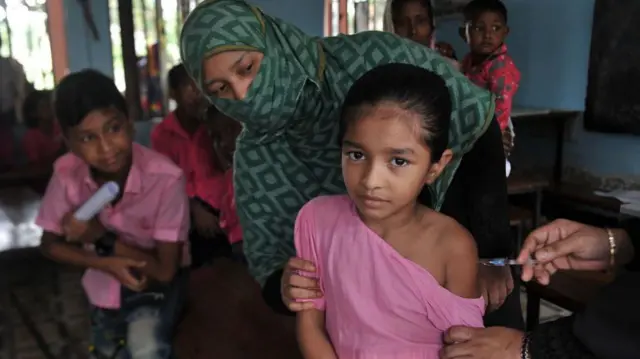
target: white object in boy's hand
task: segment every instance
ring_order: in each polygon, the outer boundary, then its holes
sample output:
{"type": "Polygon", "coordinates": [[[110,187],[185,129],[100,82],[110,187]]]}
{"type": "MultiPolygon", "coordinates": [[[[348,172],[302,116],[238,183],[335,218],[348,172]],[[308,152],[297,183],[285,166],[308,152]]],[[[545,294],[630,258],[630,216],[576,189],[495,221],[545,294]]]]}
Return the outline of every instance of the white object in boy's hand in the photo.
{"type": "Polygon", "coordinates": [[[120,191],[119,185],[115,182],[111,181],[106,183],[97,190],[73,215],[75,219],[82,221],[88,221],[100,212],[107,205],[117,197],[120,191]]]}

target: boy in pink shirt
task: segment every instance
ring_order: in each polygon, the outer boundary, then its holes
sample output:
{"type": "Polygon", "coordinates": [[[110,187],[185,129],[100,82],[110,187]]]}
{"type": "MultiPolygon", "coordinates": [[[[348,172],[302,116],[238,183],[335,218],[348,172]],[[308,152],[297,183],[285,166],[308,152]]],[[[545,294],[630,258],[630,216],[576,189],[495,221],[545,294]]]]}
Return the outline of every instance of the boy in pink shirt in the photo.
{"type": "Polygon", "coordinates": [[[25,124],[28,129],[23,138],[23,144],[29,165],[51,165],[55,159],[63,153],[65,149],[61,133],[58,125],[54,117],[52,105],[52,92],[37,90],[30,93],[25,100],[23,107],[23,113],[25,124]]]}
{"type": "Polygon", "coordinates": [[[170,359],[172,329],[183,298],[185,272],[180,269],[190,264],[186,239],[189,225],[188,200],[182,171],[165,157],[133,142],[133,125],[128,116],[125,100],[111,79],[93,70],[84,70],[67,76],[56,88],[55,111],[70,152],[55,162],[53,176],[46,191],[36,222],[44,231],[41,241],[41,252],[54,260],[87,268],[81,282],[91,304],[92,342],[93,357],[170,359]],[[74,219],[72,215],[100,186],[109,181],[115,181],[121,189],[120,195],[94,218],[86,222],[74,219]]]}
{"type": "Polygon", "coordinates": [[[187,73],[184,65],[178,64],[169,71],[168,80],[171,98],[175,100],[178,107],[153,129],[151,136],[152,148],[168,157],[183,170],[186,178],[186,188],[187,194],[190,199],[190,210],[193,221],[193,227],[189,237],[192,252],[193,266],[198,267],[207,262],[223,247],[228,246],[220,231],[219,224],[219,213],[223,176],[223,172],[215,166],[215,160],[211,140],[206,128],[203,124],[206,109],[204,98],[187,73]]]}

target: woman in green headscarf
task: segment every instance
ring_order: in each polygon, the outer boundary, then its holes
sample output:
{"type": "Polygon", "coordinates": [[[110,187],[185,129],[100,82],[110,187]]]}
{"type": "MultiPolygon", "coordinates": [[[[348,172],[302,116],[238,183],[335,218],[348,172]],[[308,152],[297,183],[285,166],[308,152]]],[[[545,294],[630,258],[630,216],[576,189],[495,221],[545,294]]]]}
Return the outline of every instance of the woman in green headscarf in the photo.
{"type": "MultiPolygon", "coordinates": [[[[385,63],[405,63],[417,65],[432,71],[444,78],[450,90],[453,104],[450,146],[456,157],[425,195],[432,207],[452,216],[471,231],[478,243],[480,255],[484,257],[508,256],[512,251],[508,228],[506,182],[500,134],[493,117],[493,96],[472,84],[439,55],[423,46],[389,33],[372,32],[321,39],[309,37],[296,27],[267,15],[241,0],[209,0],[198,5],[185,21],[181,36],[181,57],[188,71],[210,100],[221,112],[243,123],[244,129],[237,142],[234,165],[234,177],[237,207],[244,234],[245,251],[251,272],[262,286],[266,301],[273,307],[284,307],[280,299],[281,276],[289,258],[295,255],[292,235],[295,218],[302,205],[318,195],[345,193],[340,166],[341,154],[337,137],[340,105],[351,84],[370,69],[385,63]],[[450,187],[458,189],[452,192],[445,195],[450,187]]],[[[503,272],[487,271],[481,276],[491,285],[484,290],[494,297],[490,302],[501,305],[512,278],[503,272]]],[[[282,280],[286,286],[302,278],[289,275],[288,270],[282,280]]]]}

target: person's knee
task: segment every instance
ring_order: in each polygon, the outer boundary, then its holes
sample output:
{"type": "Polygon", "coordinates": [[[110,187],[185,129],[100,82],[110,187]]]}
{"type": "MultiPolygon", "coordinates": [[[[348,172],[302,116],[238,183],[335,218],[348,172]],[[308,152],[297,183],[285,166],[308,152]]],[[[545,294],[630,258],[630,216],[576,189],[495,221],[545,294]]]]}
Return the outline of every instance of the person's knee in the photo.
{"type": "Polygon", "coordinates": [[[171,347],[170,336],[165,336],[160,316],[147,313],[151,315],[141,315],[129,322],[127,337],[127,346],[131,359],[169,359],[171,355],[171,347]]]}

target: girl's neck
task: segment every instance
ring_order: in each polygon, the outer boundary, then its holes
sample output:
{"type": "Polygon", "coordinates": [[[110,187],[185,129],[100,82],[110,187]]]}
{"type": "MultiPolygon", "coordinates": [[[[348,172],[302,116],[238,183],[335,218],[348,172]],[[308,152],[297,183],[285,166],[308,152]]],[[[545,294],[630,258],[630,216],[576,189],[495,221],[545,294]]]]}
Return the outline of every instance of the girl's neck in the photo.
{"type": "Polygon", "coordinates": [[[413,204],[409,205],[388,217],[383,219],[369,220],[358,213],[361,219],[364,223],[367,226],[379,236],[385,240],[396,233],[405,231],[409,228],[413,227],[419,220],[422,216],[421,206],[414,202],[413,204]]]}

